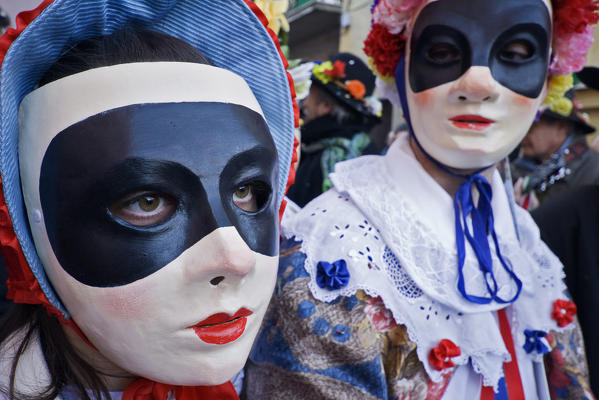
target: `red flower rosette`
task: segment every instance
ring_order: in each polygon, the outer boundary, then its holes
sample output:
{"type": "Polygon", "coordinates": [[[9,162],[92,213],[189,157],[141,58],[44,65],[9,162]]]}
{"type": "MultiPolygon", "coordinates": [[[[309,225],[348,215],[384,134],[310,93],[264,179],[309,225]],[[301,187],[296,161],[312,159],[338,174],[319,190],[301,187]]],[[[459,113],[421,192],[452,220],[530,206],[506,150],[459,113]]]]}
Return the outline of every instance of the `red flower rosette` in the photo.
{"type": "Polygon", "coordinates": [[[366,55],[372,58],[375,67],[382,76],[389,77],[393,77],[398,63],[404,51],[404,48],[407,38],[400,33],[395,35],[390,33],[382,24],[374,24],[372,27],[368,36],[364,42],[363,50],[366,55]]]}
{"type": "Polygon", "coordinates": [[[553,310],[551,316],[557,323],[558,327],[564,327],[568,325],[573,322],[575,316],[577,311],[576,305],[571,301],[559,299],[554,302],[553,306],[553,310]]]}
{"type": "Polygon", "coordinates": [[[454,367],[455,365],[452,360],[453,357],[459,356],[461,352],[460,348],[451,341],[447,339],[442,339],[438,346],[432,349],[429,353],[429,362],[433,367],[439,371],[454,367]]]}

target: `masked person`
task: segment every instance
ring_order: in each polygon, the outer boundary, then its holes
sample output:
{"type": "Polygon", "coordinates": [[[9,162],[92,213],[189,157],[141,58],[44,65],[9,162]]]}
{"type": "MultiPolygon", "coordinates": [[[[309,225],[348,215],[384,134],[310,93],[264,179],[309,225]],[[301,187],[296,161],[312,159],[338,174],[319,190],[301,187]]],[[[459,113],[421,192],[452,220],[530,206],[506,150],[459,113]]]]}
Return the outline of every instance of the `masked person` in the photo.
{"type": "Polygon", "coordinates": [[[509,154],[525,135],[548,91],[548,77],[569,73],[584,62],[584,56],[598,8],[594,1],[569,2],[534,0],[469,1],[465,0],[386,1],[374,1],[373,24],[364,48],[381,76],[382,91],[401,105],[411,133],[396,139],[385,156],[368,156],[338,164],[330,177],[335,187],[309,204],[282,227],[286,240],[279,265],[279,284],[246,371],[248,398],[405,399],[576,399],[593,398],[588,386],[582,336],[575,320],[575,305],[567,298],[561,263],[540,240],[538,230],[528,213],[510,203],[495,164],[509,154]]]}
{"type": "Polygon", "coordinates": [[[9,30],[2,39],[1,124],[2,223],[0,246],[8,268],[8,296],[15,304],[0,323],[0,398],[69,399],[159,399],[238,398],[230,381],[242,368],[259,328],[275,283],[279,239],[278,214],[291,162],[295,113],[289,83],[279,50],[264,25],[263,16],[253,3],[174,0],[157,2],[142,0],[124,2],[55,0],[42,3],[35,11],[19,14],[17,30],[9,30]]]}
{"type": "Polygon", "coordinates": [[[522,180],[515,185],[521,194],[516,198],[524,208],[531,209],[536,205],[530,200],[535,198],[537,203],[542,203],[548,199],[575,187],[599,183],[599,155],[587,145],[586,135],[595,132],[595,128],[586,121],[587,117],[581,112],[579,103],[575,99],[573,90],[570,90],[564,100],[567,106],[562,110],[552,110],[546,106],[542,107],[539,117],[533,124],[521,143],[521,156],[513,162],[513,178],[522,180]]]}
{"type": "Polygon", "coordinates": [[[364,154],[378,154],[375,144],[370,141],[368,131],[379,122],[382,105],[373,95],[375,84],[375,77],[365,63],[353,54],[340,52],[324,62],[313,67],[311,77],[311,85],[307,97],[302,100],[301,107],[304,123],[301,127],[301,156],[294,183],[286,194],[293,202],[301,207],[333,186],[328,177],[337,162],[357,157],[364,154]]]}
{"type": "MultiPolygon", "coordinates": [[[[592,339],[599,328],[599,315],[596,311],[596,307],[599,302],[599,293],[597,289],[599,282],[599,249],[596,245],[599,233],[599,186],[595,181],[595,184],[583,185],[565,191],[547,200],[531,213],[540,230],[541,238],[558,257],[564,266],[566,284],[570,293],[578,308],[578,316],[585,341],[585,347],[590,376],[590,383],[594,393],[599,393],[599,342],[592,339]]],[[[599,89],[599,70],[594,67],[586,67],[577,75],[584,84],[593,89],[599,89]]],[[[586,161],[578,164],[589,165],[597,155],[588,156],[586,161]]],[[[584,176],[594,171],[581,171],[577,174],[584,176]]],[[[595,153],[589,148],[580,158],[587,153],[595,153]]]]}

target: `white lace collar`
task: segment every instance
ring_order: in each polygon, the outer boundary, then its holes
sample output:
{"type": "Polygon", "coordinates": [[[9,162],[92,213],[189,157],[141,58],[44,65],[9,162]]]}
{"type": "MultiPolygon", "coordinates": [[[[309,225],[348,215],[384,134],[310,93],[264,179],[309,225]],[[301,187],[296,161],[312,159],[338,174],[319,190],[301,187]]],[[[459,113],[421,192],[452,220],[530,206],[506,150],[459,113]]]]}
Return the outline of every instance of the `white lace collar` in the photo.
{"type": "MultiPolygon", "coordinates": [[[[381,232],[386,243],[421,290],[434,299],[461,312],[476,312],[501,309],[506,306],[495,302],[485,305],[480,305],[469,302],[455,289],[458,279],[455,222],[453,199],[421,166],[414,156],[409,144],[407,134],[394,143],[386,157],[379,159],[370,167],[356,163],[341,163],[330,176],[338,192],[349,194],[352,200],[381,232]],[[410,231],[397,224],[389,224],[393,216],[414,225],[418,230],[410,231]],[[434,254],[434,260],[420,260],[423,254],[434,254]]],[[[501,239],[501,247],[519,247],[507,198],[500,176],[495,170],[491,182],[493,193],[492,204],[495,220],[495,230],[501,239]]],[[[466,245],[464,273],[469,293],[480,296],[488,295],[484,280],[479,268],[478,261],[470,246],[466,245]]],[[[496,255],[492,250],[494,271],[500,290],[500,297],[512,299],[515,289],[512,280],[501,267],[496,255]]],[[[527,287],[526,280],[530,280],[529,269],[521,265],[513,265],[514,270],[527,287]]]]}
{"type": "MultiPolygon", "coordinates": [[[[466,301],[457,290],[457,268],[452,198],[428,175],[414,158],[406,138],[397,140],[385,157],[367,156],[337,164],[331,179],[336,187],[311,202],[283,226],[283,235],[303,240],[302,249],[307,255],[305,267],[311,277],[310,288],[316,299],[330,302],[340,295],[351,295],[360,288],[373,297],[380,296],[398,324],[404,324],[431,379],[438,382],[443,377],[428,363],[428,352],[443,339],[449,339],[461,348],[462,355],[454,361],[459,364],[467,362],[470,356],[475,370],[483,375],[486,385],[495,385],[503,374],[502,364],[509,356],[491,311],[506,307],[500,304],[478,305],[466,301]],[[319,261],[333,262],[344,258],[350,272],[350,284],[333,292],[320,288],[315,282],[316,266],[319,261]]],[[[492,203],[501,252],[523,282],[523,290],[518,300],[511,308],[511,324],[517,346],[524,346],[524,329],[550,331],[558,328],[550,316],[554,300],[565,297],[561,262],[540,241],[538,229],[527,212],[517,208],[517,219],[521,242],[516,239],[512,218],[500,177],[496,173],[491,183],[494,191],[492,203]]],[[[470,293],[486,294],[475,257],[468,245],[464,273],[470,293]]],[[[498,268],[499,263],[494,255],[494,269],[499,285],[509,291],[511,282],[498,268]]],[[[539,359],[538,355],[531,354],[531,358],[539,359]]]]}

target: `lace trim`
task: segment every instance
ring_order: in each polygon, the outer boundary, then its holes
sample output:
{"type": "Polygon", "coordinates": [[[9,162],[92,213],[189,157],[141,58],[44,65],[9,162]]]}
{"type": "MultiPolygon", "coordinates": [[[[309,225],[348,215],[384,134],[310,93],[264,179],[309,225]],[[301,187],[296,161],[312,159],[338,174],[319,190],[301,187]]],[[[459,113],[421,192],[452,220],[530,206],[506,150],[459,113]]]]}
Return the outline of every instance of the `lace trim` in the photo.
{"type": "MultiPolygon", "coordinates": [[[[503,373],[503,362],[511,360],[498,328],[488,329],[497,325],[492,310],[502,308],[496,304],[492,309],[476,306],[463,310],[429,295],[431,289],[425,291],[411,271],[423,263],[437,267],[440,272],[426,279],[445,293],[456,292],[455,281],[448,281],[450,269],[454,268],[455,251],[448,252],[446,244],[434,241],[436,236],[410,210],[400,196],[392,201],[381,193],[381,188],[376,186],[371,179],[364,191],[370,192],[374,204],[381,204],[378,210],[385,218],[384,231],[378,229],[362,210],[348,193],[330,190],[309,204],[283,226],[283,235],[302,241],[302,251],[306,253],[305,269],[311,277],[309,287],[313,295],[320,301],[329,302],[340,296],[352,296],[358,289],[373,297],[380,297],[397,323],[406,326],[409,337],[417,346],[417,354],[432,381],[440,382],[444,375],[431,367],[428,361],[428,352],[444,338],[450,339],[462,349],[462,355],[454,360],[457,365],[464,364],[471,358],[474,370],[483,376],[485,385],[496,386],[503,373]],[[333,262],[339,259],[345,259],[351,274],[350,282],[346,287],[330,292],[322,289],[315,283],[316,265],[319,261],[333,262]],[[401,251],[409,253],[409,257],[402,257],[387,241],[396,234],[401,236],[401,251]],[[462,332],[469,332],[468,340],[464,340],[462,332]],[[407,268],[406,260],[414,264],[407,268]]],[[[563,272],[559,261],[540,240],[538,230],[525,210],[517,210],[517,216],[522,242],[500,241],[502,253],[511,263],[524,283],[523,294],[513,306],[512,330],[516,346],[524,346],[523,329],[560,330],[550,317],[553,301],[564,296],[563,272]]],[[[364,157],[350,162],[371,177],[373,167],[381,173],[380,157],[364,157]],[[371,168],[364,169],[365,164],[370,164],[371,168]]],[[[530,355],[533,362],[542,356],[530,355]]],[[[356,179],[353,184],[358,185],[364,180],[356,179]]]]}

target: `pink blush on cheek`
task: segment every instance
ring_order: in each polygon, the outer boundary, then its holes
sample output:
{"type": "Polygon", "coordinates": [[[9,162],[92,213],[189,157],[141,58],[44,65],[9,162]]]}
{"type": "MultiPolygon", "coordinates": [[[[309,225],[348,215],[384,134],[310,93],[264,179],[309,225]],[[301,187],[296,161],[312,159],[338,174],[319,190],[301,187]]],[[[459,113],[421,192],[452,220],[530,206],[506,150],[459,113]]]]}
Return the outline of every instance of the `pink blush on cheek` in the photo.
{"type": "Polygon", "coordinates": [[[114,288],[99,288],[95,290],[102,291],[94,296],[95,308],[101,309],[99,311],[106,315],[110,315],[118,319],[125,320],[132,318],[139,319],[144,319],[144,317],[150,317],[154,314],[156,305],[152,293],[155,293],[154,283],[150,281],[146,282],[137,281],[136,283],[114,288]]]}
{"type": "Polygon", "coordinates": [[[536,99],[531,98],[518,94],[515,93],[511,94],[512,99],[511,100],[514,105],[518,107],[523,107],[530,108],[534,107],[535,103],[536,103],[536,99]]]}
{"type": "Polygon", "coordinates": [[[414,93],[413,96],[414,102],[417,106],[424,107],[428,106],[431,103],[433,94],[431,89],[416,93],[414,93]]]}

